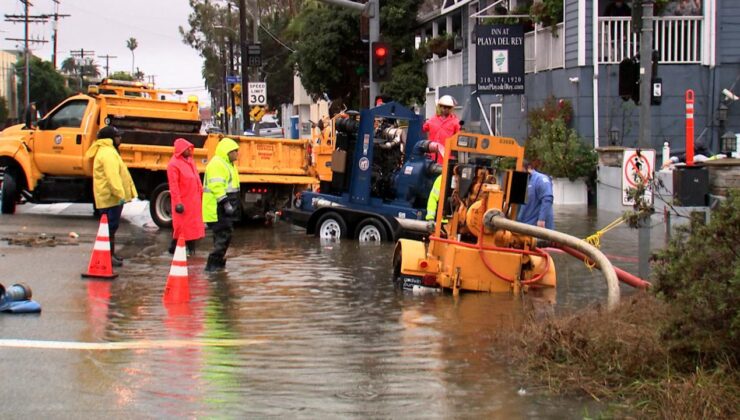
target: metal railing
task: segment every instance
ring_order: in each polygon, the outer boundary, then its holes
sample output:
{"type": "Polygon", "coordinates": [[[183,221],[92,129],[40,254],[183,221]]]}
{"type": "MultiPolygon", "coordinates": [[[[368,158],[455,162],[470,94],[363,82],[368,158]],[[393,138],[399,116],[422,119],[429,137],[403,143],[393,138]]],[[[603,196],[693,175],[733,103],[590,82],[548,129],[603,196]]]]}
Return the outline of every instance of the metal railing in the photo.
{"type": "MultiPolygon", "coordinates": [[[[669,17],[656,17],[654,21],[654,49],[659,52],[659,62],[666,64],[676,64],[701,63],[704,50],[702,32],[703,16],[671,16],[669,17]]],[[[635,56],[639,51],[639,40],[638,33],[632,31],[630,17],[599,17],[599,31],[597,40],[599,49],[598,62],[603,64],[620,63],[623,59],[635,56]]]]}
{"type": "Polygon", "coordinates": [[[558,23],[554,32],[551,27],[542,28],[539,24],[534,31],[527,32],[524,37],[525,53],[525,73],[530,73],[564,67],[564,50],[565,40],[563,23],[558,23]]]}

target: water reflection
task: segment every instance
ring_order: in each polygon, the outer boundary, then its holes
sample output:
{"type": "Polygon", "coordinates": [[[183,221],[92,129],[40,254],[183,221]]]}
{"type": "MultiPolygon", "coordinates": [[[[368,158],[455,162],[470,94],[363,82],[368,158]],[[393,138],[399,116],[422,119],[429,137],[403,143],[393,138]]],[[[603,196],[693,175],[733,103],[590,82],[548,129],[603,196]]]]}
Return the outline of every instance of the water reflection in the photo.
{"type": "MultiPolygon", "coordinates": [[[[508,295],[463,294],[456,298],[447,293],[415,296],[392,287],[391,280],[392,244],[362,245],[354,241],[322,242],[282,223],[273,229],[241,228],[234,239],[225,273],[203,274],[208,243],[204,241],[198,254],[189,260],[191,303],[163,306],[161,298],[171,259],[166,252],[167,232],[132,239],[128,249],[134,249],[115,282],[88,282],[88,339],[116,341],[170,339],[253,339],[261,341],[253,346],[163,349],[89,353],[90,363],[81,364],[81,370],[93,367],[107,379],[101,382],[116,394],[116,407],[144,412],[153,417],[197,416],[386,417],[573,417],[582,415],[586,403],[560,398],[547,398],[535,391],[519,397],[519,387],[531,388],[511,375],[516,371],[496,349],[497,330],[514,329],[531,318],[522,315],[533,307],[549,313],[548,298],[534,293],[519,300],[508,295]],[[148,247],[138,241],[162,245],[148,247]]],[[[606,289],[601,273],[590,273],[583,265],[567,255],[554,255],[559,277],[557,310],[568,310],[605,299],[606,289]]],[[[558,227],[584,237],[610,222],[612,217],[580,210],[558,208],[558,227]]],[[[618,228],[604,244],[606,252],[625,257],[623,268],[635,271],[636,233],[618,228]]]]}

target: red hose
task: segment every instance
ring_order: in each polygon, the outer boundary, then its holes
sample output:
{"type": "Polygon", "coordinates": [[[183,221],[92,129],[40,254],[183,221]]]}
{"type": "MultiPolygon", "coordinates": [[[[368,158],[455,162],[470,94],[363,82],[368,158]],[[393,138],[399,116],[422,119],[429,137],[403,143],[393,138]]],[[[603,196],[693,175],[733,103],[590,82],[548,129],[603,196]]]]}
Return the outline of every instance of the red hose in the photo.
{"type": "Polygon", "coordinates": [[[508,278],[496,271],[488,262],[484,257],[483,251],[488,250],[538,256],[545,259],[545,266],[543,272],[530,279],[521,281],[521,285],[527,285],[540,280],[548,272],[550,260],[548,254],[539,249],[532,251],[510,248],[485,246],[468,244],[453,240],[441,238],[434,236],[430,236],[428,240],[456,245],[479,250],[480,257],[486,267],[495,275],[505,281],[513,283],[515,279],[508,278]]]}
{"type": "MultiPolygon", "coordinates": [[[[653,287],[651,283],[629,273],[621,269],[614,267],[617,276],[620,281],[633,287],[644,290],[653,287]]],[[[562,244],[553,244],[553,247],[561,249],[565,252],[585,262],[590,260],[586,255],[574,249],[562,244]]]]}

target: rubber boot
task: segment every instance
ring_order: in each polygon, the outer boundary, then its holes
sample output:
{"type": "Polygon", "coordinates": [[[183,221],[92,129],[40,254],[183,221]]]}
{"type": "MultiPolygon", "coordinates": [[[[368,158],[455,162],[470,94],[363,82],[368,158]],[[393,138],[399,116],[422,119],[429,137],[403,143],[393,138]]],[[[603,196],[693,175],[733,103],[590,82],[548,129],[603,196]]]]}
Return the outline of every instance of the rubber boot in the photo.
{"type": "Polygon", "coordinates": [[[173,238],[168,249],[169,254],[174,254],[176,248],[177,242],[177,240],[173,238]]]}
{"type": "Polygon", "coordinates": [[[218,257],[213,255],[209,255],[205,269],[206,272],[212,272],[220,269],[221,267],[219,261],[220,260],[218,257]]]}

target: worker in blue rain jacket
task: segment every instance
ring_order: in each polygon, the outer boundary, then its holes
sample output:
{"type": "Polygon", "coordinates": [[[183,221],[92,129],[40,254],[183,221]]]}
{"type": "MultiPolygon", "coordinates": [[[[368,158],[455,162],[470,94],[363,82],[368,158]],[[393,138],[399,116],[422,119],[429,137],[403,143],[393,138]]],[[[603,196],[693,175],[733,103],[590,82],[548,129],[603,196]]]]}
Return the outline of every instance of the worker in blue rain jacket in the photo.
{"type": "Polygon", "coordinates": [[[537,171],[528,160],[524,160],[524,168],[529,174],[529,179],[527,189],[527,193],[526,204],[520,206],[517,217],[517,221],[549,229],[554,229],[553,200],[552,180],[549,176],[537,171]]]}

